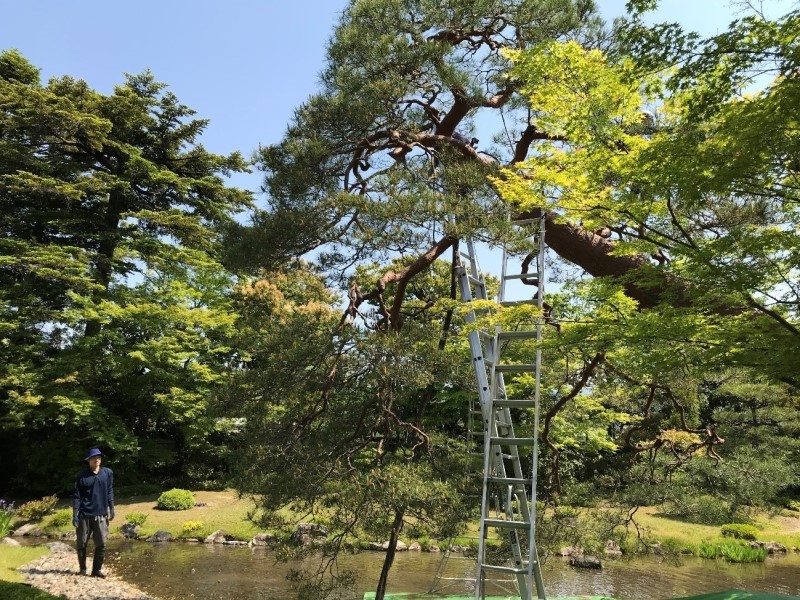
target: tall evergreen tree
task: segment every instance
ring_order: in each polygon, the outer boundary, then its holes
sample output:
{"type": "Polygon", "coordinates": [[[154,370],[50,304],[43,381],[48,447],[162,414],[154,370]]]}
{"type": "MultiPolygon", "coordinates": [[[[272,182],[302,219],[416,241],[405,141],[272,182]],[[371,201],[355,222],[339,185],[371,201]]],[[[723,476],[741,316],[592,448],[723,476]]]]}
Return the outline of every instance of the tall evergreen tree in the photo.
{"type": "MultiPolygon", "coordinates": [[[[590,0],[457,0],[446,3],[424,0],[351,0],[331,40],[321,90],[298,109],[283,140],[259,153],[270,207],[255,218],[256,227],[236,233],[238,239],[250,239],[253,264],[273,264],[277,255],[303,254],[314,250],[324,273],[347,293],[348,303],[340,323],[356,325],[336,332],[343,340],[335,363],[323,370],[306,367],[302,373],[332,373],[332,382],[317,385],[304,406],[293,403],[253,431],[255,440],[293,440],[279,448],[274,465],[292,464],[293,484],[287,487],[276,469],[259,462],[248,478],[272,508],[302,493],[304,508],[337,505],[346,497],[350,504],[337,512],[336,533],[346,534],[358,526],[391,543],[376,593],[383,598],[398,535],[416,517],[423,521],[439,513],[438,535],[446,531],[440,517],[458,512],[457,493],[450,500],[447,490],[456,490],[462,469],[451,466],[464,456],[463,446],[448,441],[445,433],[462,433],[466,405],[455,409],[448,424],[435,409],[463,391],[465,361],[455,377],[453,357],[468,355],[462,339],[454,344],[450,323],[462,324],[445,313],[455,304],[450,262],[438,261],[467,233],[499,240],[508,234],[505,207],[486,177],[506,161],[521,158],[537,134],[526,126],[527,108],[505,72],[510,63],[501,53],[503,47],[528,47],[553,38],[590,39],[599,26],[590,0]],[[509,143],[472,140],[480,112],[501,114],[507,119],[509,143]],[[289,431],[290,435],[258,435],[265,430],[289,431]]],[[[248,446],[259,458],[270,444],[256,441],[248,446]]]]}
{"type": "Polygon", "coordinates": [[[0,351],[0,417],[3,429],[3,481],[13,479],[30,490],[66,485],[81,447],[96,443],[117,460],[120,472],[148,477],[148,469],[159,469],[161,478],[174,476],[191,453],[207,444],[203,439],[214,424],[203,420],[210,386],[220,375],[227,351],[225,341],[230,320],[224,300],[232,279],[219,264],[215,249],[218,229],[251,203],[248,193],[226,186],[223,176],[248,167],[240,155],[220,156],[209,153],[197,141],[208,121],[191,118],[194,113],[148,73],[129,77],[107,97],[68,75],[40,84],[38,71],[15,50],[0,53],[0,351]]]}

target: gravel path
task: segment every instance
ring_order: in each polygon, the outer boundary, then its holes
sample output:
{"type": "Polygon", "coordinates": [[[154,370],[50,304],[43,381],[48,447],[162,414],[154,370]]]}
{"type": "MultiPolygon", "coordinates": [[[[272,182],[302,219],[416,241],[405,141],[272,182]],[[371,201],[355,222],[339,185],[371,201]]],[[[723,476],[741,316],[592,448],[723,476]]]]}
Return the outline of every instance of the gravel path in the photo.
{"type": "MultiPolygon", "coordinates": [[[[76,552],[74,548],[62,542],[53,542],[45,545],[51,549],[51,553],[20,568],[29,584],[57,596],[64,595],[70,600],[157,600],[156,598],[141,591],[119,579],[105,564],[103,570],[107,577],[103,579],[79,575],[76,552]]],[[[90,571],[92,551],[90,546],[88,562],[90,571]]]]}

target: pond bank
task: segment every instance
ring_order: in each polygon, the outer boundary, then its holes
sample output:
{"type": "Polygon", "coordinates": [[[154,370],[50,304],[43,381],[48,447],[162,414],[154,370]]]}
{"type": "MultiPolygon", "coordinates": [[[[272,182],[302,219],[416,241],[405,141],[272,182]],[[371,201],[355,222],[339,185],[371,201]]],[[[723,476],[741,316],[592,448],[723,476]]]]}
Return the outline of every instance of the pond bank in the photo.
{"type": "MultiPolygon", "coordinates": [[[[113,573],[113,569],[104,564],[104,570],[107,576],[105,579],[78,575],[76,552],[74,548],[62,542],[52,542],[45,545],[50,548],[50,553],[39,559],[20,568],[25,577],[26,583],[56,596],[62,595],[71,600],[158,600],[154,597],[123,581],[113,573]]],[[[88,561],[91,568],[91,550],[88,561]]]]}

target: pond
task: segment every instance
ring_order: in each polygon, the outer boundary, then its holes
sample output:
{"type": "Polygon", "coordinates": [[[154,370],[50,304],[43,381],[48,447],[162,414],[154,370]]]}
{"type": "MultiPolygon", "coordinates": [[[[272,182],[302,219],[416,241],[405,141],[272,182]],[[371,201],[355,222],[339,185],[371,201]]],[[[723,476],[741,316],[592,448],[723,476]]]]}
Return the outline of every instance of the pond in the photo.
{"type": "MultiPolygon", "coordinates": [[[[274,554],[268,549],[199,544],[173,543],[153,544],[119,540],[110,546],[110,562],[117,573],[138,587],[165,600],[177,599],[220,600],[290,599],[294,596],[286,577],[291,566],[276,562],[274,554]]],[[[604,595],[623,600],[653,600],[733,588],[800,596],[800,554],[771,558],[764,563],[737,565],[707,559],[683,558],[680,565],[653,557],[605,562],[602,570],[575,570],[560,559],[552,559],[545,564],[543,575],[548,596],[604,595]]],[[[402,552],[397,555],[388,587],[390,592],[426,592],[433,581],[441,559],[438,553],[402,552]]],[[[377,551],[345,556],[340,562],[342,567],[356,570],[359,574],[358,599],[367,591],[373,591],[385,556],[377,551]]],[[[453,594],[470,592],[468,584],[459,582],[445,591],[453,594]]],[[[318,559],[308,559],[304,567],[314,569],[318,563],[318,559]]],[[[460,561],[463,572],[471,569],[472,561],[460,561]]],[[[457,561],[450,560],[447,567],[459,569],[457,561]]]]}

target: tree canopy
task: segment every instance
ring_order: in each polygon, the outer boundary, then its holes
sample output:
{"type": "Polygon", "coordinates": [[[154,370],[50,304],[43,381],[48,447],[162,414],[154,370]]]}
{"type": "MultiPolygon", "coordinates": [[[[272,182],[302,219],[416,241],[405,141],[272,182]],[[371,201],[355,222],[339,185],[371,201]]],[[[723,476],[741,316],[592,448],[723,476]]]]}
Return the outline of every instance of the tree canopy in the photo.
{"type": "MultiPolygon", "coordinates": [[[[433,537],[453,534],[470,518],[472,482],[465,478],[468,404],[473,394],[463,306],[456,294],[454,268],[461,242],[469,237],[488,249],[505,246],[525,260],[528,249],[508,218],[544,216],[549,257],[542,428],[541,496],[558,518],[562,506],[604,501],[628,507],[648,503],[697,520],[725,520],[798,492],[800,249],[797,11],[776,19],[744,14],[719,34],[704,39],[673,24],[644,25],[652,2],[632,0],[628,17],[606,29],[590,0],[351,0],[331,38],[319,91],[298,107],[281,141],[258,150],[253,162],[263,173],[267,205],[256,210],[248,193],[226,185],[225,176],[249,168],[242,155],[214,156],[198,142],[206,124],[149,73],[129,76],[107,96],[68,76],[41,83],[38,70],[14,50],[0,53],[0,409],[2,477],[32,492],[67,485],[76,455],[91,442],[111,450],[122,473],[147,481],[230,482],[257,498],[262,523],[283,527],[286,506],[330,528],[333,554],[356,532],[393,543],[405,527],[433,537]],[[244,456],[233,474],[227,456],[234,447],[244,456]]],[[[535,313],[492,306],[477,326],[512,326],[535,313]]],[[[505,382],[514,397],[529,397],[534,382],[521,375],[505,382]]],[[[383,594],[394,551],[390,550],[377,590],[383,594]]],[[[519,408],[520,428],[530,428],[533,416],[519,408]]],[[[517,351],[534,353],[533,341],[517,351]]]]}
{"type": "MultiPolygon", "coordinates": [[[[701,450],[719,467],[731,425],[712,402],[718,388],[750,376],[793,404],[796,395],[798,255],[794,113],[797,14],[770,21],[758,15],[741,17],[724,33],[703,40],[674,24],[644,25],[640,6],[610,34],[604,32],[589,2],[455,3],[444,9],[432,2],[351,2],[332,40],[321,92],[300,107],[282,142],[264,149],[259,156],[271,205],[259,222],[266,232],[275,224],[295,223],[282,251],[302,253],[315,249],[327,275],[349,289],[346,317],[401,335],[413,307],[405,290],[467,235],[495,246],[513,240],[506,217],[546,215],[548,243],[560,289],[547,300],[555,327],[546,339],[548,389],[543,435],[547,448],[545,468],[551,499],[565,492],[561,471],[573,482],[615,465],[609,489],[636,489],[640,481],[658,490],[650,501],[664,500],[669,478],[684,471],[701,450]],[[372,263],[373,281],[353,275],[353,266],[372,263]],[[377,307],[371,315],[360,312],[363,304],[377,307]]],[[[785,442],[778,462],[789,465],[795,454],[785,442]]],[[[792,486],[797,474],[786,471],[779,487],[792,486]]]]}

